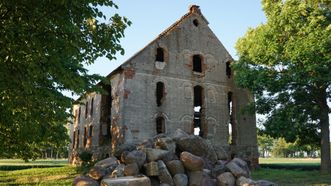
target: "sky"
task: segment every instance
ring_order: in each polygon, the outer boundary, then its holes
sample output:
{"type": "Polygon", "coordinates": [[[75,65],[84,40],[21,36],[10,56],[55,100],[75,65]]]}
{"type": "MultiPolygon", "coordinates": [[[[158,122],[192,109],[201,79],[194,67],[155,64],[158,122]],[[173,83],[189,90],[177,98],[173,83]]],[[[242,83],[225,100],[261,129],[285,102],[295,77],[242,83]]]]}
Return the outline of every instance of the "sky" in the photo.
{"type": "Polygon", "coordinates": [[[121,44],[125,51],[125,56],[117,55],[117,60],[113,60],[111,61],[105,58],[101,58],[95,63],[87,67],[90,73],[96,73],[102,75],[107,75],[114,69],[124,62],[158,36],[158,35],[188,12],[189,6],[194,4],[200,6],[201,12],[209,22],[209,26],[230,53],[234,59],[237,59],[236,52],[234,47],[237,40],[244,35],[249,27],[253,28],[262,23],[266,20],[262,9],[260,0],[176,0],[178,1],[172,0],[163,1],[157,0],[141,0],[137,1],[127,0],[113,0],[119,6],[119,10],[113,9],[102,9],[107,15],[111,15],[117,13],[128,18],[133,24],[125,30],[125,38],[121,39],[121,44]]]}

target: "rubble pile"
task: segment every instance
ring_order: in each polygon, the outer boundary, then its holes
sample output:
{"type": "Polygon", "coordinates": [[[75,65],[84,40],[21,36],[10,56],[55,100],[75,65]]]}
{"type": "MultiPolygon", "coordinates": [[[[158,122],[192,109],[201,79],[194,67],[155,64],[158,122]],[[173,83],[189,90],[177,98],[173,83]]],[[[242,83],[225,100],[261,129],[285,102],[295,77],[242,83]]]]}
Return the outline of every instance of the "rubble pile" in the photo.
{"type": "Polygon", "coordinates": [[[215,148],[204,139],[198,136],[188,134],[179,129],[170,137],[162,134],[135,146],[133,149],[131,144],[124,144],[117,149],[113,156],[98,162],[90,169],[87,175],[75,177],[73,185],[78,186],[86,185],[93,186],[101,185],[104,186],[196,186],[274,186],[277,184],[264,180],[253,181],[250,177],[250,171],[248,165],[244,160],[237,158],[229,160],[226,151],[220,147],[215,148]]]}

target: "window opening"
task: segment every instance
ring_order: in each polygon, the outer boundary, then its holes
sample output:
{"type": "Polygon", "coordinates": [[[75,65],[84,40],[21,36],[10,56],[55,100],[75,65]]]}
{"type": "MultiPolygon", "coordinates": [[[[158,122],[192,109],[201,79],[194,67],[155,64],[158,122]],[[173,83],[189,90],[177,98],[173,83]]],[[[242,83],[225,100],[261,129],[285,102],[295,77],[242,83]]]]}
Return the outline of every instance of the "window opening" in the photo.
{"type": "Polygon", "coordinates": [[[78,119],[77,117],[78,121],[78,125],[79,124],[81,115],[81,107],[79,107],[78,114],[78,119]]]}
{"type": "Polygon", "coordinates": [[[87,134],[88,130],[87,132],[88,128],[86,127],[84,127],[84,133],[83,146],[85,147],[87,143],[87,134]]]}
{"type": "Polygon", "coordinates": [[[232,92],[228,92],[228,113],[229,123],[228,121],[229,127],[229,144],[235,145],[236,143],[236,137],[237,135],[236,126],[234,114],[233,103],[233,94],[232,92]]]}
{"type": "Polygon", "coordinates": [[[88,102],[86,102],[85,107],[85,118],[87,118],[88,114],[88,102]]]}
{"type": "Polygon", "coordinates": [[[75,148],[76,142],[75,144],[76,140],[76,131],[74,131],[73,136],[72,144],[72,148],[75,148]]]}
{"type": "Polygon", "coordinates": [[[162,48],[157,48],[156,59],[155,61],[162,62],[164,62],[164,49],[162,48]]]}
{"type": "Polygon", "coordinates": [[[196,72],[197,72],[201,73],[202,71],[201,56],[199,55],[194,55],[193,58],[193,71],[196,72]]]}
{"type": "Polygon", "coordinates": [[[93,116],[94,102],[94,98],[92,98],[91,103],[90,113],[91,117],[93,116]]]}
{"type": "Polygon", "coordinates": [[[230,62],[228,62],[230,61],[226,62],[226,74],[228,78],[231,78],[231,71],[230,62]]]}
{"type": "Polygon", "coordinates": [[[77,133],[77,139],[76,148],[80,147],[79,146],[80,138],[80,130],[78,128],[77,133]]]}
{"type": "Polygon", "coordinates": [[[165,87],[163,82],[157,82],[156,87],[156,102],[158,107],[162,105],[162,102],[163,100],[165,87]]]}
{"type": "Polygon", "coordinates": [[[198,27],[199,23],[197,19],[195,19],[194,18],[193,23],[196,27],[198,27]]]}
{"type": "Polygon", "coordinates": [[[108,93],[106,94],[102,94],[101,99],[101,116],[100,120],[101,124],[100,123],[99,138],[99,145],[102,145],[109,144],[111,140],[111,135],[110,131],[111,129],[111,121],[112,101],[112,89],[111,85],[103,85],[103,89],[108,93]]]}
{"type": "Polygon", "coordinates": [[[203,88],[200,86],[195,86],[194,89],[194,109],[193,107],[194,113],[194,122],[193,120],[194,128],[194,135],[198,135],[202,137],[204,134],[204,132],[202,127],[202,123],[203,117],[202,119],[203,113],[202,114],[203,103],[203,99],[202,94],[203,88]]]}
{"type": "Polygon", "coordinates": [[[164,133],[165,133],[165,121],[163,117],[161,116],[160,116],[156,118],[156,130],[157,134],[164,133]]]}
{"type": "Polygon", "coordinates": [[[93,126],[91,126],[93,125],[89,126],[89,137],[92,137],[93,131],[93,126]]]}

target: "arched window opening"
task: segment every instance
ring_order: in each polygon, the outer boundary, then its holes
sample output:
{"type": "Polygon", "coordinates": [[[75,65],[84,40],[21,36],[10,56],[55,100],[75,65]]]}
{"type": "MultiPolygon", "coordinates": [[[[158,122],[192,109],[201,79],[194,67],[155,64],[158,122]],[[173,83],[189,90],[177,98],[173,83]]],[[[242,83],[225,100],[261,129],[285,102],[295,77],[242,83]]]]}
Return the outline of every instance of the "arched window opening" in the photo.
{"type": "Polygon", "coordinates": [[[199,55],[194,55],[193,58],[193,70],[194,72],[198,72],[201,73],[202,71],[202,63],[201,56],[199,55]]]}
{"type": "Polygon", "coordinates": [[[235,120],[235,115],[233,105],[234,107],[233,100],[233,94],[232,92],[228,92],[228,114],[229,122],[228,120],[229,128],[229,140],[228,140],[230,145],[235,145],[236,143],[237,134],[237,130],[235,120]]]}
{"type": "Polygon", "coordinates": [[[156,87],[156,102],[158,107],[162,105],[162,102],[164,97],[165,87],[163,82],[157,82],[156,87]]]}
{"type": "Polygon", "coordinates": [[[162,48],[157,48],[156,58],[155,61],[162,62],[164,62],[164,49],[162,48]]]}
{"type": "Polygon", "coordinates": [[[94,98],[91,99],[91,105],[90,112],[91,118],[93,116],[94,102],[94,98]]]}
{"type": "Polygon", "coordinates": [[[198,27],[199,23],[197,19],[194,19],[193,22],[194,26],[198,27]]]}
{"type": "Polygon", "coordinates": [[[194,128],[194,135],[204,136],[203,124],[202,124],[204,119],[203,116],[204,116],[203,111],[203,88],[200,86],[195,86],[194,89],[194,122],[193,120],[194,128]]]}
{"type": "Polygon", "coordinates": [[[226,62],[226,74],[228,78],[231,78],[231,72],[232,74],[231,69],[230,62],[228,62],[230,61],[226,62]]]}
{"type": "Polygon", "coordinates": [[[165,121],[163,117],[161,116],[160,116],[156,118],[156,130],[157,134],[164,133],[165,133],[165,121]]]}
{"type": "Polygon", "coordinates": [[[89,117],[88,116],[88,102],[86,102],[85,105],[85,118],[89,117]]]}
{"type": "Polygon", "coordinates": [[[91,126],[93,125],[89,126],[89,137],[92,137],[93,131],[93,126],[91,126]]]}
{"type": "Polygon", "coordinates": [[[83,147],[86,147],[87,141],[87,136],[88,130],[87,132],[88,128],[86,127],[84,127],[84,134],[83,143],[83,147]]]}

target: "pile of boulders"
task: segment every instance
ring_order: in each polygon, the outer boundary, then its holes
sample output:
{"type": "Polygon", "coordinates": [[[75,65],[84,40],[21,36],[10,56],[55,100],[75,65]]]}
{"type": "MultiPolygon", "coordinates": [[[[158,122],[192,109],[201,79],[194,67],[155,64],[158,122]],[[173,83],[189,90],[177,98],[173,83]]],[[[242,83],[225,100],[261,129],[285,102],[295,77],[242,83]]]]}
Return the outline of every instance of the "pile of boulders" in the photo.
{"type": "Polygon", "coordinates": [[[228,160],[228,156],[225,150],[220,147],[216,148],[207,142],[209,141],[197,136],[188,134],[183,131],[178,129],[172,137],[164,135],[158,135],[152,139],[146,140],[144,143],[136,145],[130,144],[124,144],[117,148],[117,151],[110,157],[96,163],[89,171],[87,175],[76,177],[73,185],[82,185],[125,186],[155,186],[159,185],[164,186],[235,186],[273,186],[277,184],[264,180],[254,181],[250,178],[250,171],[246,162],[238,158],[228,160]]]}

